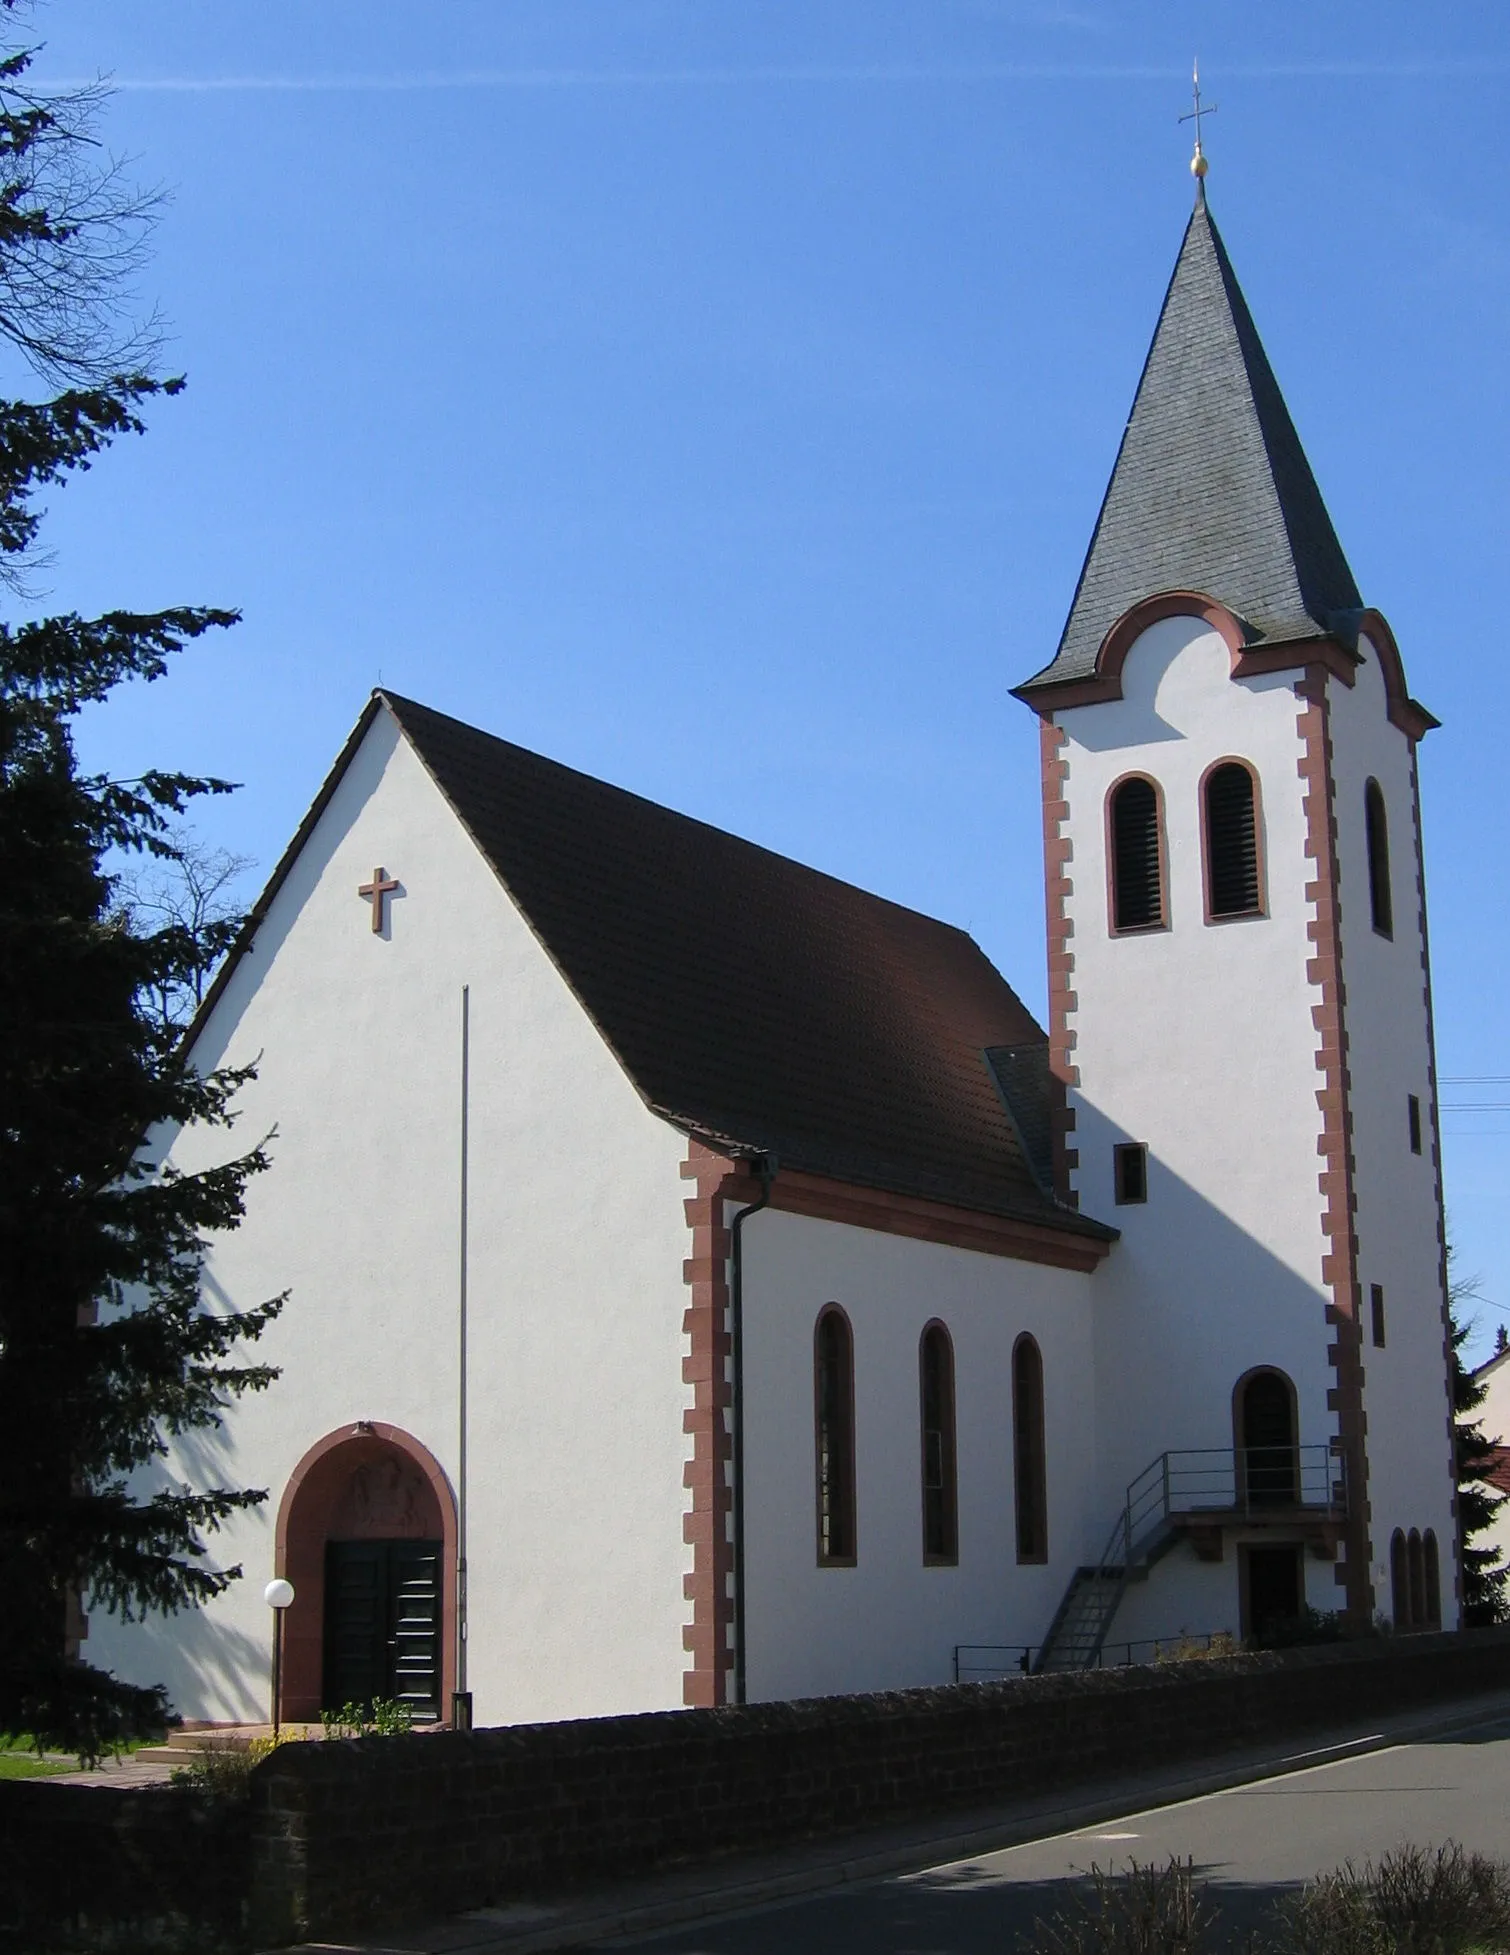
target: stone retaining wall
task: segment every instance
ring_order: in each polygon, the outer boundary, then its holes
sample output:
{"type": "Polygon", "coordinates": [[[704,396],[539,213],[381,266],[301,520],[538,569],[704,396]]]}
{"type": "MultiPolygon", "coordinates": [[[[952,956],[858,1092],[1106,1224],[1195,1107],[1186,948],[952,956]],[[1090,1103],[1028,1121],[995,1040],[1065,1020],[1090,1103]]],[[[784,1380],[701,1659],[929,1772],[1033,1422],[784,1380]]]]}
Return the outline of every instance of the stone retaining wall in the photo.
{"type": "Polygon", "coordinates": [[[437,1914],[666,1864],[802,1840],[953,1807],[1017,1799],[1449,1697],[1510,1686],[1510,1630],[1403,1639],[927,1690],[285,1748],[257,1770],[256,1892],[285,1909],[267,1928],[310,1936],[405,1914],[437,1914]]]}
{"type": "Polygon", "coordinates": [[[174,1914],[206,1924],[206,1949],[246,1926],[259,1943],[330,1936],[373,1922],[436,1915],[665,1865],[831,1835],[948,1809],[1033,1798],[1179,1760],[1196,1760],[1459,1696],[1510,1688],[1510,1630],[1492,1630],[926,1690],[519,1727],[283,1746],[253,1772],[250,1804],[216,1810],[181,1789],[81,1788],[40,1782],[0,1784],[0,1926],[27,1948],[25,1933],[79,1917],[142,1922],[174,1914]]]}
{"type": "Polygon", "coordinates": [[[105,1946],[104,1930],[129,1925],[147,1935],[177,1926],[193,1926],[195,1944],[207,1955],[220,1946],[243,1946],[250,1917],[251,1831],[247,1809],[212,1805],[176,1786],[127,1789],[25,1780],[0,1782],[0,1949],[33,1950],[60,1929],[80,1947],[105,1946]]]}

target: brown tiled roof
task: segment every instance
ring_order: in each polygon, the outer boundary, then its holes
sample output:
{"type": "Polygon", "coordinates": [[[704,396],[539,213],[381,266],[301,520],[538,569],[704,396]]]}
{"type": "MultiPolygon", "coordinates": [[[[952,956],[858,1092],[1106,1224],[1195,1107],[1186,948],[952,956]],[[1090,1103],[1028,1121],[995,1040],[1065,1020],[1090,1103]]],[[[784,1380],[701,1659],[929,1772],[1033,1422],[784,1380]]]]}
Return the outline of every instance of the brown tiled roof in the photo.
{"type": "Polygon", "coordinates": [[[1502,1492],[1510,1493],[1510,1447],[1496,1444],[1484,1466],[1483,1478],[1502,1492]]]}
{"type": "Polygon", "coordinates": [[[385,703],[650,1108],[715,1145],[776,1155],[783,1165],[1108,1239],[1116,1233],[1055,1203],[1029,1156],[1035,1119],[1025,1110],[1026,1145],[1006,1103],[1010,1069],[988,1064],[986,1048],[1044,1047],[1046,1035],[968,934],[387,692],[369,710],[385,703]]]}

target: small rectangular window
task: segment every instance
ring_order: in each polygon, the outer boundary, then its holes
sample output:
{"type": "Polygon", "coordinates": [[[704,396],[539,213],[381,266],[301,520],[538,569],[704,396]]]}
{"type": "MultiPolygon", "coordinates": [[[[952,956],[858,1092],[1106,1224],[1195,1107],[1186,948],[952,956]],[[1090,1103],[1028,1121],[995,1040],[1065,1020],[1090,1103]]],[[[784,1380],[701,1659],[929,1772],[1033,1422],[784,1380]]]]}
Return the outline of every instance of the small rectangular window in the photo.
{"type": "Polygon", "coordinates": [[[1418,1096],[1408,1095],[1408,1127],[1410,1151],[1419,1156],[1422,1150],[1421,1104],[1418,1096]]]}
{"type": "Polygon", "coordinates": [[[1383,1285],[1373,1284],[1370,1288],[1371,1326],[1372,1343],[1377,1348],[1383,1348],[1386,1342],[1385,1329],[1385,1310],[1383,1285]]]}
{"type": "Polygon", "coordinates": [[[1147,1149],[1144,1143],[1124,1143],[1114,1147],[1115,1202],[1119,1205],[1140,1204],[1147,1201],[1147,1149]]]}

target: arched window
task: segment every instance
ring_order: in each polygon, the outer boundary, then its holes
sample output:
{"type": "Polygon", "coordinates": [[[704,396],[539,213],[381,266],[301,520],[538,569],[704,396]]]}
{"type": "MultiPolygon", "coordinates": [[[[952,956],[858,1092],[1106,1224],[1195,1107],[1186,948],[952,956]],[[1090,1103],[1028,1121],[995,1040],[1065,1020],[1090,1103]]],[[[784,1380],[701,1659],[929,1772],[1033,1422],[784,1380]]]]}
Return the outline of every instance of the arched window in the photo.
{"type": "Polygon", "coordinates": [[[1425,1618],[1427,1627],[1440,1630],[1442,1617],[1441,1612],[1440,1570],[1438,1545],[1434,1530],[1427,1529],[1423,1538],[1424,1581],[1425,1595],[1425,1618]]]}
{"type": "Polygon", "coordinates": [[[1231,759],[1217,764],[1205,776],[1202,789],[1206,910],[1208,921],[1263,914],[1263,898],[1259,841],[1258,796],[1256,777],[1245,763],[1231,759]]]}
{"type": "Polygon", "coordinates": [[[1409,1612],[1410,1628],[1423,1628],[1427,1622],[1424,1554],[1422,1540],[1418,1530],[1412,1527],[1407,1538],[1407,1560],[1409,1583],[1409,1612]]]}
{"type": "Polygon", "coordinates": [[[1396,1528],[1391,1539],[1390,1554],[1392,1616],[1397,1631],[1411,1628],[1408,1562],[1406,1541],[1403,1530],[1396,1528]]]}
{"type": "Polygon", "coordinates": [[[839,1306],[830,1304],[819,1314],[815,1330],[815,1443],[817,1556],[819,1566],[853,1566],[856,1556],[853,1337],[848,1319],[839,1306]]]}
{"type": "Polygon", "coordinates": [[[1016,1552],[1018,1563],[1041,1563],[1047,1560],[1046,1475],[1044,1427],[1043,1372],[1041,1353],[1032,1335],[1019,1336],[1014,1348],[1012,1366],[1016,1536],[1016,1552]]]}
{"type": "Polygon", "coordinates": [[[920,1345],[920,1389],[924,1559],[926,1564],[953,1564],[958,1560],[954,1381],[953,1348],[944,1325],[934,1321],[925,1328],[920,1345]]]}
{"type": "Polygon", "coordinates": [[[1164,888],[1162,816],[1159,788],[1144,776],[1128,776],[1111,791],[1108,809],[1108,843],[1111,872],[1112,931],[1119,933],[1163,927],[1167,921],[1164,888]]]}
{"type": "Polygon", "coordinates": [[[1365,811],[1370,898],[1373,928],[1383,936],[1392,937],[1392,893],[1390,872],[1387,815],[1382,791],[1377,781],[1371,778],[1365,785],[1365,811]]]}
{"type": "Polygon", "coordinates": [[[1239,1383],[1233,1396],[1238,1457],[1238,1486],[1241,1499],[1250,1507],[1289,1507],[1298,1503],[1295,1395],[1291,1381],[1283,1372],[1267,1367],[1248,1373],[1239,1383]]]}

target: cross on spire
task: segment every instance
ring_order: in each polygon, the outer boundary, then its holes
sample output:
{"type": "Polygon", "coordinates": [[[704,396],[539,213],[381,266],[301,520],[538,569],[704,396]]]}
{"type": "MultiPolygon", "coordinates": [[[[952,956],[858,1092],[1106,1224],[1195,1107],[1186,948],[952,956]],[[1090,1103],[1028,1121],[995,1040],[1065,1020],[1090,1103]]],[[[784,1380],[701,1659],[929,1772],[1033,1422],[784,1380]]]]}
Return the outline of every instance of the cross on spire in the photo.
{"type": "Polygon", "coordinates": [[[1193,121],[1195,125],[1195,148],[1190,167],[1199,184],[1204,179],[1209,166],[1203,151],[1201,123],[1201,116],[1217,112],[1219,105],[1215,103],[1204,104],[1201,98],[1198,59],[1194,62],[1192,78],[1193,110],[1178,118],[1180,123],[1193,121]]]}
{"type": "Polygon", "coordinates": [[[380,866],[375,869],[371,882],[360,885],[357,894],[371,903],[371,929],[374,934],[382,934],[385,919],[384,910],[384,898],[399,888],[398,880],[388,878],[386,869],[380,866]]]}

